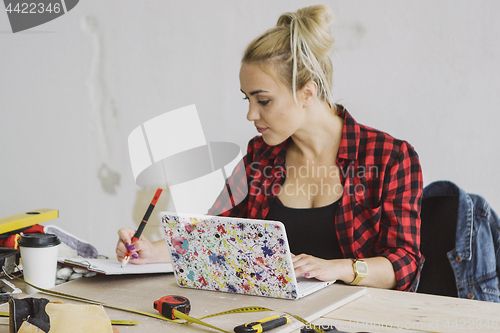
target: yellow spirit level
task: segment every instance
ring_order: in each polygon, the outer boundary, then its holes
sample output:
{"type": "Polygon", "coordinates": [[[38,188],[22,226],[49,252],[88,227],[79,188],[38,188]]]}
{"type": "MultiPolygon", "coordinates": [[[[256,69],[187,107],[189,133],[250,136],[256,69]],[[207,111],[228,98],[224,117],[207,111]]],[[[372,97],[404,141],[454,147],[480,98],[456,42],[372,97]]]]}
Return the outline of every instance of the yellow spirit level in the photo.
{"type": "Polygon", "coordinates": [[[58,218],[58,210],[46,209],[40,209],[0,219],[0,234],[8,233],[14,231],[23,229],[39,223],[58,218]]]}

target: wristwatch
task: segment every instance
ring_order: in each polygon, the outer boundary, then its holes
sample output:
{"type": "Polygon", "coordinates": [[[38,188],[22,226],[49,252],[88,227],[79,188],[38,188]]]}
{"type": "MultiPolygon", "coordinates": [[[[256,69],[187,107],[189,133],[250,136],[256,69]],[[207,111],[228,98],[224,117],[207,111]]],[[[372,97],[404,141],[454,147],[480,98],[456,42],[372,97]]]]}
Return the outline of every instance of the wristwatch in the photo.
{"type": "Polygon", "coordinates": [[[359,260],[351,259],[353,262],[353,268],[355,275],[355,277],[353,281],[348,284],[352,285],[356,285],[363,279],[367,276],[368,272],[368,267],[367,263],[363,260],[359,260]]]}

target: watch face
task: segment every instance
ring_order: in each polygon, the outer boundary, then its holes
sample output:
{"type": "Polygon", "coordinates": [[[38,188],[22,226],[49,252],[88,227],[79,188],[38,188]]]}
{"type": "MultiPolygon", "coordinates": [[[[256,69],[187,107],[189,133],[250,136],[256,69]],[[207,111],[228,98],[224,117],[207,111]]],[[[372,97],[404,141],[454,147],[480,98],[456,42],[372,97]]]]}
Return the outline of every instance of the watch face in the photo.
{"type": "Polygon", "coordinates": [[[361,261],[357,261],[356,264],[356,269],[359,273],[360,274],[366,274],[367,272],[367,265],[366,263],[361,261]]]}

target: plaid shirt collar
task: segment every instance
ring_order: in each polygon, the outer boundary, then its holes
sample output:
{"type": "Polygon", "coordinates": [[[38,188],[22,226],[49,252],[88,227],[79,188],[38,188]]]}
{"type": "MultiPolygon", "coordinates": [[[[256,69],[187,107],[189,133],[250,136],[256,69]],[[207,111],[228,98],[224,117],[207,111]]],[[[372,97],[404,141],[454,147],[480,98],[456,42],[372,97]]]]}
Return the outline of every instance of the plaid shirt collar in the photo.
{"type": "Polygon", "coordinates": [[[342,105],[338,105],[338,115],[344,119],[344,124],[342,134],[341,141],[338,153],[338,159],[342,159],[352,161],[357,160],[358,156],[360,135],[360,128],[358,124],[354,119],[342,105]]]}

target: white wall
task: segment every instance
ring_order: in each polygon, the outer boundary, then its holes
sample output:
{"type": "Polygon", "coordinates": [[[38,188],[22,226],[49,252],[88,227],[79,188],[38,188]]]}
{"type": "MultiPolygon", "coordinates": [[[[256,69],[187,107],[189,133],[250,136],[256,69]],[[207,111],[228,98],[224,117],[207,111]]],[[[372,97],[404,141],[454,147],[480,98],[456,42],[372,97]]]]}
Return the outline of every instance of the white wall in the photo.
{"type": "MultiPolygon", "coordinates": [[[[312,4],[317,1],[263,0],[241,1],[82,0],[73,10],[58,19],[24,32],[12,34],[5,11],[0,12],[0,218],[39,208],[51,208],[60,210],[60,218],[51,222],[97,246],[101,254],[114,255],[117,228],[137,225],[155,190],[142,191],[135,185],[128,159],[127,136],[139,124],[159,114],[190,104],[196,104],[208,141],[232,141],[245,148],[247,141],[256,134],[252,124],[245,119],[247,105],[239,91],[238,71],[241,54],[249,41],[273,25],[281,13],[312,4]]],[[[344,1],[322,1],[331,6],[335,14],[334,95],[359,122],[388,132],[413,144],[421,158],[425,184],[442,179],[450,179],[468,191],[483,195],[495,209],[500,210],[500,179],[496,168],[500,161],[497,148],[500,137],[498,129],[500,93],[500,2],[494,0],[344,1]]],[[[156,210],[167,209],[168,195],[164,195],[156,210]]],[[[158,238],[156,226],[148,227],[149,237],[158,238]]]]}

